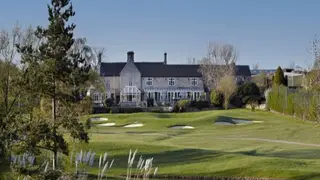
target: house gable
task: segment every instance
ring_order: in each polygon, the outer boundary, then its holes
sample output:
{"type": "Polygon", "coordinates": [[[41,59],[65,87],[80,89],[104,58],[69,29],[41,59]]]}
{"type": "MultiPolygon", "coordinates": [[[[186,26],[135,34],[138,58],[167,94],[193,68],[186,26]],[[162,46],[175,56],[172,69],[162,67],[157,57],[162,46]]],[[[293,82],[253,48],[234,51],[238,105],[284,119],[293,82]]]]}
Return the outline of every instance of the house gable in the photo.
{"type": "Polygon", "coordinates": [[[121,89],[125,88],[127,86],[135,86],[140,89],[141,87],[141,74],[139,70],[132,61],[128,61],[119,74],[120,76],[120,85],[121,89]]]}

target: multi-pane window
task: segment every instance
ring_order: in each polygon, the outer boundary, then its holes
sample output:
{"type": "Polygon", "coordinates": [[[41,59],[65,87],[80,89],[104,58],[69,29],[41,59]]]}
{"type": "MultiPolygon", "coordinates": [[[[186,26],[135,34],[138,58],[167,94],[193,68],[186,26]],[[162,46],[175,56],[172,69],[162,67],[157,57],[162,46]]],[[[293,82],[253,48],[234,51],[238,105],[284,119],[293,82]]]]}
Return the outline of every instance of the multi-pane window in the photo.
{"type": "Polygon", "coordinates": [[[191,82],[192,86],[197,86],[198,84],[198,79],[196,78],[191,78],[191,82]]]}
{"type": "Polygon", "coordinates": [[[93,95],[93,101],[99,101],[99,94],[95,93],[93,95]]]}
{"type": "Polygon", "coordinates": [[[168,82],[169,86],[174,86],[175,84],[175,79],[173,78],[169,78],[168,82]]]}
{"type": "Polygon", "coordinates": [[[152,86],[153,84],[153,78],[147,78],[146,83],[147,86],[152,86]]]}

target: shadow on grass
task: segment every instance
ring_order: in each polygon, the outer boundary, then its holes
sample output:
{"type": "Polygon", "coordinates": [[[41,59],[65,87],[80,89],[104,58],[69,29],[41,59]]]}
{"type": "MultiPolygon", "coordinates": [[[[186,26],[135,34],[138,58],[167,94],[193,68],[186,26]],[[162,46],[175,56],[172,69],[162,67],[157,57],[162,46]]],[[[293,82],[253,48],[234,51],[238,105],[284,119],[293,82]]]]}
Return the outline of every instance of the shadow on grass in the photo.
{"type": "Polygon", "coordinates": [[[293,177],[292,179],[297,180],[305,180],[316,179],[320,179],[320,173],[312,173],[310,174],[302,175],[293,177]]]}
{"type": "MultiPolygon", "coordinates": [[[[141,154],[144,159],[147,158],[154,158],[153,163],[157,166],[161,167],[162,166],[171,165],[169,166],[175,165],[193,163],[199,163],[197,162],[212,160],[212,158],[217,157],[223,155],[223,153],[208,150],[190,149],[183,149],[179,150],[171,150],[155,153],[150,153],[141,151],[136,155],[134,163],[135,165],[138,161],[141,154]]],[[[127,154],[124,155],[120,155],[112,157],[117,160],[115,166],[116,167],[118,167],[123,168],[127,166],[128,156],[127,154]]]]}
{"type": "Polygon", "coordinates": [[[173,134],[171,134],[169,135],[156,138],[155,141],[162,141],[174,138],[175,137],[181,136],[187,134],[191,133],[189,132],[191,131],[178,131],[173,134]]]}
{"type": "Polygon", "coordinates": [[[240,154],[252,156],[272,157],[282,158],[293,159],[320,159],[320,149],[303,149],[299,150],[288,151],[272,152],[267,152],[265,153],[257,152],[257,150],[245,151],[237,152],[240,154]]]}
{"type": "Polygon", "coordinates": [[[248,119],[237,118],[225,116],[219,116],[213,121],[216,122],[225,122],[233,124],[237,124],[232,120],[238,120],[247,121],[251,121],[253,120],[246,118],[248,119]]]}
{"type": "Polygon", "coordinates": [[[159,118],[171,118],[172,116],[172,115],[165,113],[156,113],[155,112],[154,117],[159,118]]]}

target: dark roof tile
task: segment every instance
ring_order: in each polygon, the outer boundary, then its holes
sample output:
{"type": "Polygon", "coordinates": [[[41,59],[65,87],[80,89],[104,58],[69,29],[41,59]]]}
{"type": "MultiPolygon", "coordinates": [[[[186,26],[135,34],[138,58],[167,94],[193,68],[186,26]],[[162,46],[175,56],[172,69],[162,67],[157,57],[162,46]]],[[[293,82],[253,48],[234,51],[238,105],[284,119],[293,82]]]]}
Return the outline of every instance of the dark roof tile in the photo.
{"type": "MultiPolygon", "coordinates": [[[[136,67],[138,68],[141,73],[142,77],[201,77],[201,73],[199,73],[198,68],[199,70],[199,65],[182,64],[183,65],[173,64],[168,64],[166,65],[162,63],[164,62],[135,62],[136,67]]],[[[119,76],[121,71],[125,65],[127,63],[123,62],[114,62],[112,63],[101,63],[100,74],[103,76],[119,76]]],[[[251,76],[251,74],[250,69],[248,65],[237,65],[236,68],[236,73],[237,75],[246,76],[251,76]]]]}

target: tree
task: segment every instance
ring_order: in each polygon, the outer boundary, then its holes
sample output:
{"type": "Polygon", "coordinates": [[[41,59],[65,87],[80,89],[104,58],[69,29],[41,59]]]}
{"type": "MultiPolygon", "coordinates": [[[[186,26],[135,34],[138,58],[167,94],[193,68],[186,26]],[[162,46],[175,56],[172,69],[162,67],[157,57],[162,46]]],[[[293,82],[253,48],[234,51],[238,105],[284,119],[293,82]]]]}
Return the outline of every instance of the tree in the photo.
{"type": "Polygon", "coordinates": [[[63,135],[62,129],[66,130],[73,139],[78,139],[87,143],[89,138],[84,126],[79,120],[81,115],[88,113],[91,101],[85,97],[85,92],[91,76],[92,69],[89,62],[78,52],[73,51],[75,43],[73,36],[73,32],[76,26],[72,23],[68,24],[69,19],[75,15],[72,4],[70,4],[70,0],[52,0],[50,5],[48,5],[49,19],[49,23],[48,28],[38,27],[35,33],[38,38],[42,40],[38,49],[32,46],[18,46],[25,67],[24,71],[26,74],[24,87],[28,93],[33,94],[36,92],[39,103],[35,103],[28,114],[30,115],[29,122],[24,125],[24,129],[27,134],[19,145],[24,147],[29,151],[35,151],[35,148],[40,148],[53,152],[53,171],[57,166],[57,157],[58,151],[68,155],[68,147],[63,135]],[[32,75],[37,82],[31,79],[32,75]]]}
{"type": "Polygon", "coordinates": [[[252,81],[256,83],[259,87],[265,87],[266,85],[266,77],[267,79],[266,74],[263,70],[262,72],[261,72],[258,74],[252,77],[252,81]]]}
{"type": "Polygon", "coordinates": [[[280,85],[284,85],[286,84],[286,80],[284,76],[284,73],[281,67],[279,66],[276,71],[273,79],[273,85],[279,86],[280,85]]]}
{"type": "Polygon", "coordinates": [[[309,65],[308,69],[309,71],[306,76],[305,79],[304,85],[309,89],[315,90],[318,91],[320,90],[320,49],[319,44],[320,46],[320,41],[317,36],[315,36],[312,42],[312,47],[310,52],[309,52],[313,57],[313,62],[311,66],[309,65]]]}
{"type": "Polygon", "coordinates": [[[246,82],[246,83],[240,86],[237,91],[237,94],[241,99],[244,104],[248,104],[251,106],[251,110],[254,111],[256,106],[258,105],[260,100],[261,100],[260,91],[259,87],[253,82],[246,82]]]}
{"type": "Polygon", "coordinates": [[[211,89],[210,96],[210,102],[214,105],[219,106],[224,103],[222,103],[223,98],[223,94],[220,92],[214,89],[212,91],[211,89]]]}
{"type": "Polygon", "coordinates": [[[259,97],[261,96],[254,95],[250,95],[248,96],[247,96],[243,98],[243,102],[246,104],[249,104],[251,108],[251,111],[255,111],[256,105],[257,107],[261,98],[259,97]]]}
{"type": "Polygon", "coordinates": [[[19,61],[16,60],[17,56],[17,52],[16,45],[18,44],[23,45],[34,44],[36,39],[33,33],[33,29],[30,27],[23,29],[16,23],[13,28],[11,32],[3,29],[0,33],[0,96],[0,155],[3,156],[6,152],[10,153],[10,147],[13,140],[16,140],[16,136],[17,128],[16,122],[19,121],[22,116],[23,112],[23,107],[20,106],[21,103],[20,98],[23,92],[23,89],[19,89],[19,82],[22,74],[19,66],[19,61]]]}
{"type": "Polygon", "coordinates": [[[237,91],[237,95],[242,98],[247,97],[245,96],[250,96],[254,95],[256,96],[260,96],[260,91],[258,85],[253,82],[247,82],[245,83],[239,87],[237,91]]]}
{"type": "Polygon", "coordinates": [[[234,46],[230,44],[226,44],[210,43],[208,48],[208,52],[207,57],[203,58],[200,62],[200,66],[199,71],[201,73],[204,80],[205,84],[209,89],[213,89],[217,88],[223,77],[228,76],[235,76],[235,65],[238,55],[234,46]]]}
{"type": "Polygon", "coordinates": [[[236,82],[234,76],[225,76],[221,78],[218,86],[218,90],[223,93],[224,105],[225,109],[228,109],[229,102],[232,95],[236,90],[237,86],[236,87],[236,82]]]}
{"type": "Polygon", "coordinates": [[[87,42],[86,38],[78,38],[79,39],[76,39],[74,45],[73,43],[72,52],[75,54],[79,54],[81,58],[83,58],[91,67],[89,80],[87,86],[88,87],[92,87],[96,90],[101,93],[104,98],[106,94],[102,92],[106,92],[105,81],[103,77],[100,77],[100,70],[99,68],[102,61],[102,59],[104,55],[104,49],[101,49],[93,48],[87,44],[87,42]]]}

